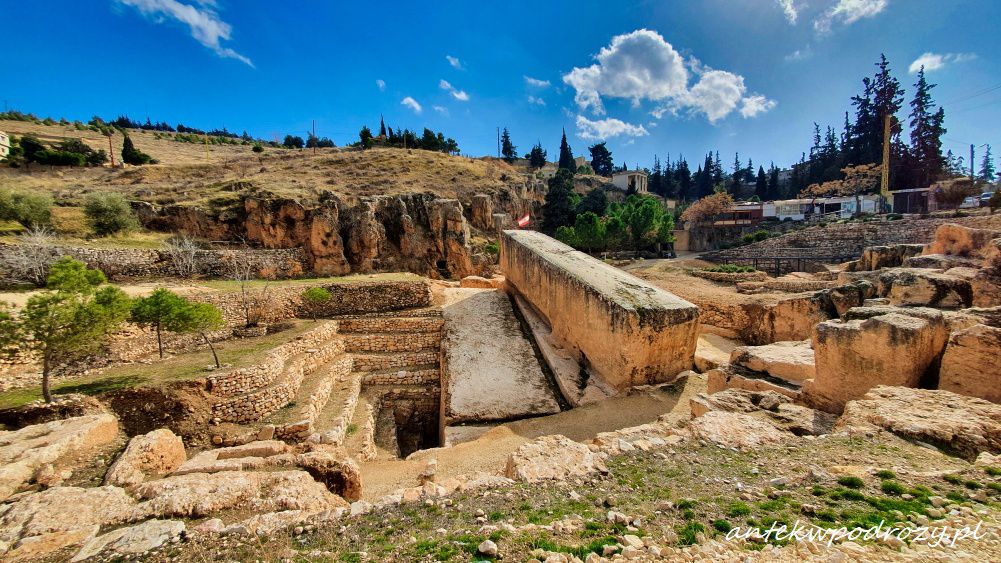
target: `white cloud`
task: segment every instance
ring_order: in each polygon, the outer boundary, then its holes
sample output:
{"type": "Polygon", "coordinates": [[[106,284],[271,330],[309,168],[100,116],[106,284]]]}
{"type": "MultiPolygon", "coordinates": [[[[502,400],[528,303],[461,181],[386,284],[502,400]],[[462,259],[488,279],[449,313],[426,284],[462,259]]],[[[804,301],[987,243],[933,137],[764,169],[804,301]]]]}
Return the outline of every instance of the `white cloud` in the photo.
{"type": "Polygon", "coordinates": [[[582,115],[578,115],[576,119],[576,123],[578,130],[578,135],[581,139],[588,140],[600,140],[622,135],[630,137],[645,136],[649,134],[647,130],[641,125],[633,125],[614,118],[610,118],[598,120],[590,120],[582,115]]]}
{"type": "Polygon", "coordinates": [[[755,94],[743,98],[740,110],[741,115],[745,118],[749,118],[757,116],[758,114],[766,112],[774,108],[778,104],[773,100],[768,99],[764,96],[755,94]]]}
{"type": "Polygon", "coordinates": [[[450,65],[454,68],[461,70],[464,68],[460,60],[456,57],[449,55],[445,57],[450,65]]]}
{"type": "Polygon", "coordinates": [[[444,107],[439,105],[435,105],[431,107],[434,111],[440,114],[447,116],[449,115],[448,109],[444,107]]]}
{"type": "Polygon", "coordinates": [[[524,78],[525,82],[530,86],[538,88],[546,88],[552,85],[549,80],[545,80],[533,78],[526,75],[524,78]]]}
{"type": "MultiPolygon", "coordinates": [[[[643,29],[614,37],[609,45],[603,48],[596,57],[597,63],[585,68],[576,68],[562,77],[565,82],[576,90],[575,100],[581,110],[590,110],[597,115],[605,115],[602,96],[629,99],[638,107],[643,100],[659,102],[651,113],[658,119],[668,112],[673,115],[683,110],[705,114],[713,124],[739,107],[746,91],[743,77],[730,72],[712,69],[693,57],[686,60],[659,34],[653,31],[643,29]],[[699,78],[689,89],[689,74],[699,78]]],[[[775,104],[762,97],[751,102],[749,107],[769,109],[775,104]]],[[[761,112],[752,111],[746,118],[761,112]]]]}
{"type": "Polygon", "coordinates": [[[976,53],[950,53],[938,54],[930,52],[926,52],[912,62],[908,69],[911,74],[917,73],[923,66],[926,72],[930,72],[941,69],[949,63],[961,63],[970,61],[977,58],[976,53]]]}
{"type": "Polygon", "coordinates": [[[386,86],[386,82],[385,81],[381,79],[377,79],[375,82],[380,91],[385,91],[386,86]]]}
{"type": "Polygon", "coordinates": [[[546,106],[545,100],[540,97],[537,97],[532,95],[528,95],[527,100],[530,104],[542,106],[546,106]]]}
{"type": "Polygon", "coordinates": [[[793,62],[805,60],[812,56],[812,50],[808,47],[802,49],[798,49],[788,54],[783,59],[788,62],[793,62]]]}
{"type": "Polygon", "coordinates": [[[214,0],[201,0],[197,2],[201,8],[174,0],[116,0],[122,4],[135,8],[142,14],[158,23],[168,20],[175,20],[188,26],[191,36],[204,46],[212,50],[220,57],[235,59],[253,68],[254,66],[250,59],[230,48],[222,46],[221,42],[231,40],[232,26],[220,19],[214,9],[216,5],[214,0]]]}
{"type": "Polygon", "coordinates": [[[839,21],[845,25],[849,25],[863,18],[871,18],[882,12],[888,6],[888,0],[837,0],[837,2],[821,15],[814,23],[814,28],[819,32],[824,33],[829,32],[833,23],[839,21]]]}
{"type": "Polygon", "coordinates": [[[602,48],[596,57],[597,63],[585,68],[576,67],[563,77],[564,82],[576,89],[575,100],[581,109],[590,109],[597,115],[605,114],[601,96],[630,99],[636,104],[643,100],[657,101],[685,94],[688,77],[688,71],[680,54],[656,32],[644,28],[630,33],[613,37],[610,45],[602,48]]]}
{"type": "Polygon", "coordinates": [[[423,108],[413,97],[407,96],[401,100],[401,104],[409,108],[418,114],[422,113],[423,108]]]}
{"type": "Polygon", "coordinates": [[[439,87],[443,90],[448,91],[456,100],[461,101],[468,101],[470,96],[464,91],[456,89],[454,86],[447,81],[442,78],[439,83],[439,87]]]}
{"type": "Polygon", "coordinates": [[[793,0],[777,0],[777,2],[782,9],[787,21],[791,24],[796,24],[798,16],[798,9],[793,0]]]}

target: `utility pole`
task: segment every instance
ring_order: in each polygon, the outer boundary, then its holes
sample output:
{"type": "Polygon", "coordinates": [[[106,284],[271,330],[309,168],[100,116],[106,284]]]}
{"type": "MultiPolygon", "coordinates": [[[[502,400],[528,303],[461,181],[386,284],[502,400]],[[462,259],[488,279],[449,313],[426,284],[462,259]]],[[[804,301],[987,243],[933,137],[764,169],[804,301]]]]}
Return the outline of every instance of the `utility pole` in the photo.
{"type": "Polygon", "coordinates": [[[499,128],[498,126],[496,130],[497,132],[497,158],[500,158],[500,135],[499,128]]]}
{"type": "Polygon", "coordinates": [[[882,163],[881,170],[881,197],[883,200],[883,207],[889,206],[889,175],[890,141],[891,121],[892,117],[888,114],[884,116],[883,131],[882,163]]]}
{"type": "Polygon", "coordinates": [[[970,146],[970,178],[971,182],[974,181],[974,151],[975,147],[973,143],[970,146]]]}
{"type": "Polygon", "coordinates": [[[113,147],[112,142],[112,135],[108,135],[107,138],[108,138],[109,148],[109,153],[111,161],[111,167],[115,169],[115,160],[113,147]]]}
{"type": "Polygon", "coordinates": [[[316,119],[312,120],[312,132],[313,152],[314,156],[316,155],[317,145],[317,140],[315,132],[315,120],[316,119]]]}

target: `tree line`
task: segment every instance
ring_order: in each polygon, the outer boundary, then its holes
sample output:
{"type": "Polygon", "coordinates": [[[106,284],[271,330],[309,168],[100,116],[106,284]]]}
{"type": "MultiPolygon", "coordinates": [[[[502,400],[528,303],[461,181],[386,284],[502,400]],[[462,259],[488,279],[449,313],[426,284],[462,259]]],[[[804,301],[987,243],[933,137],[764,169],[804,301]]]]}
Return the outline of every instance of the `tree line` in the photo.
{"type": "Polygon", "coordinates": [[[355,145],[365,149],[375,146],[418,149],[457,155],[460,151],[457,143],[452,137],[447,137],[441,132],[437,132],[425,127],[420,137],[408,128],[400,129],[394,129],[386,125],[384,119],[380,117],[379,135],[374,135],[368,126],[363,126],[359,133],[359,142],[355,145]]]}

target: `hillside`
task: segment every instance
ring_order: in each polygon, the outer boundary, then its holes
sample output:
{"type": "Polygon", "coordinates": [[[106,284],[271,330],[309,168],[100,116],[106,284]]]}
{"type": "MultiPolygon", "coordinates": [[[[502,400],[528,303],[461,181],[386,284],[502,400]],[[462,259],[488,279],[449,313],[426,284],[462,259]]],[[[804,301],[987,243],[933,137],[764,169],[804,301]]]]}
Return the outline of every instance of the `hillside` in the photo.
{"type": "MultiPolygon", "coordinates": [[[[15,190],[41,190],[51,193],[59,205],[75,205],[89,191],[117,191],[129,197],[163,204],[197,204],[217,197],[252,190],[266,191],[281,196],[314,201],[322,191],[329,191],[349,202],[365,196],[411,192],[431,192],[441,196],[465,199],[476,193],[495,193],[502,188],[519,186],[525,182],[519,172],[502,161],[469,158],[419,150],[377,149],[363,151],[347,148],[300,150],[266,148],[263,153],[253,153],[250,145],[203,145],[156,138],[152,131],[134,130],[129,133],[137,148],[160,161],[157,165],[112,169],[107,167],[93,168],[45,167],[34,165],[29,169],[0,168],[0,184],[15,190]]],[[[79,138],[95,149],[108,150],[107,138],[93,131],[80,131],[71,126],[48,126],[16,121],[0,121],[0,130],[13,135],[36,134],[43,142],[52,143],[68,138],[79,138]]],[[[120,162],[122,135],[116,133],[112,139],[116,162],[120,162]]]]}

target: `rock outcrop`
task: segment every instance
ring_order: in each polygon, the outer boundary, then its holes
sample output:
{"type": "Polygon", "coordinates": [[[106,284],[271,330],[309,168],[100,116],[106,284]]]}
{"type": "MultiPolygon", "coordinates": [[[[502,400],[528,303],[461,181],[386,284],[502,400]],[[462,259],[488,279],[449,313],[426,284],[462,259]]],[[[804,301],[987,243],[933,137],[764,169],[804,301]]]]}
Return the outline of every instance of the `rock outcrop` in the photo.
{"type": "Polygon", "coordinates": [[[607,471],[600,454],[591,451],[587,446],[560,435],[552,435],[542,437],[520,447],[508,457],[505,473],[506,477],[517,481],[532,482],[581,476],[596,472],[603,472],[607,471]]]}
{"type": "Polygon", "coordinates": [[[170,473],[179,468],[187,459],[182,439],[167,429],[158,429],[147,434],[133,437],[124,451],[109,469],[105,477],[105,484],[128,488],[140,484],[150,476],[162,476],[170,473]]]}
{"type": "Polygon", "coordinates": [[[695,419],[691,424],[690,428],[694,437],[728,448],[733,448],[743,451],[747,451],[770,445],[780,444],[793,437],[791,433],[780,430],[775,425],[747,414],[722,411],[711,411],[695,419]]]}
{"type": "Polygon", "coordinates": [[[814,377],[815,373],[814,353],[809,341],[789,341],[760,346],[744,346],[734,349],[731,355],[729,363],[742,366],[752,370],[766,373],[772,376],[789,381],[800,382],[814,377]]]}
{"type": "Polygon", "coordinates": [[[120,528],[89,540],[70,562],[77,562],[101,555],[123,557],[138,556],[158,547],[169,541],[181,536],[185,530],[185,524],[179,521],[163,520],[150,520],[135,526],[120,528]]]}
{"type": "Polygon", "coordinates": [[[26,427],[16,431],[0,431],[0,500],[6,499],[20,487],[30,482],[39,469],[69,455],[86,451],[111,442],[118,432],[117,418],[109,414],[98,414],[53,421],[26,427]]]}
{"type": "Polygon", "coordinates": [[[928,255],[936,254],[983,258],[988,245],[991,240],[998,237],[1001,233],[993,230],[973,228],[953,223],[946,223],[938,227],[935,232],[933,241],[925,247],[923,254],[928,255]]]}
{"type": "Polygon", "coordinates": [[[972,461],[982,452],[994,454],[1001,452],[1001,406],[981,399],[959,395],[948,391],[915,389],[899,387],[880,386],[871,390],[860,399],[849,402],[835,428],[856,431],[874,427],[888,431],[902,437],[927,443],[972,461]]]}

